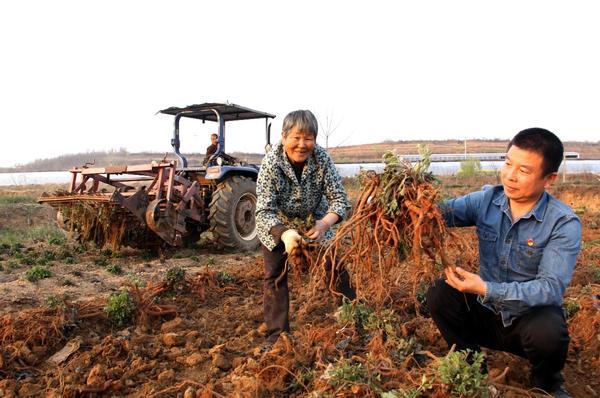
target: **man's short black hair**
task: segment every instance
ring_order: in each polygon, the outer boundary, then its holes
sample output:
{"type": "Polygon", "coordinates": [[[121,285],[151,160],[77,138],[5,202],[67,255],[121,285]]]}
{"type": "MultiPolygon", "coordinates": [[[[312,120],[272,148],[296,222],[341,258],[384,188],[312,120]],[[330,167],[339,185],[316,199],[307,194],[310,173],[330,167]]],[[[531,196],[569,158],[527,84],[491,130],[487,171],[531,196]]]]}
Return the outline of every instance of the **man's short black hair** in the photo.
{"type": "Polygon", "coordinates": [[[531,128],[520,131],[509,143],[507,149],[508,150],[514,145],[521,149],[539,153],[543,158],[543,175],[545,176],[558,171],[560,165],[563,159],[564,148],[560,139],[554,133],[542,128],[531,128]]]}

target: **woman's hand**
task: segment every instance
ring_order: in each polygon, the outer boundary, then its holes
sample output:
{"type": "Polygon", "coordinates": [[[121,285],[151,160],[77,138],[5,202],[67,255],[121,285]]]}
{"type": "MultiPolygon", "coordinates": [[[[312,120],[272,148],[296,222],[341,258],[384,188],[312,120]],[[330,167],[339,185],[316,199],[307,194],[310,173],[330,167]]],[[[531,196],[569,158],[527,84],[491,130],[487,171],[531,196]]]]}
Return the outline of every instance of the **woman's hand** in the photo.
{"type": "Polygon", "coordinates": [[[322,240],[325,234],[330,228],[332,226],[325,221],[321,219],[316,221],[314,226],[307,232],[306,236],[310,239],[317,241],[318,241],[322,240]]]}
{"type": "Polygon", "coordinates": [[[446,267],[444,271],[446,276],[446,283],[461,292],[468,293],[474,293],[485,297],[487,290],[487,284],[481,279],[479,275],[469,272],[457,266],[454,271],[451,267],[446,267]]]}
{"type": "Polygon", "coordinates": [[[321,219],[316,221],[315,224],[306,234],[308,238],[316,241],[320,241],[324,238],[325,234],[331,227],[334,224],[339,220],[339,216],[334,213],[328,213],[321,219]]]}
{"type": "Polygon", "coordinates": [[[296,230],[292,229],[287,229],[281,236],[281,240],[284,244],[285,248],[285,252],[289,255],[294,248],[298,247],[302,238],[301,237],[296,230]]]}

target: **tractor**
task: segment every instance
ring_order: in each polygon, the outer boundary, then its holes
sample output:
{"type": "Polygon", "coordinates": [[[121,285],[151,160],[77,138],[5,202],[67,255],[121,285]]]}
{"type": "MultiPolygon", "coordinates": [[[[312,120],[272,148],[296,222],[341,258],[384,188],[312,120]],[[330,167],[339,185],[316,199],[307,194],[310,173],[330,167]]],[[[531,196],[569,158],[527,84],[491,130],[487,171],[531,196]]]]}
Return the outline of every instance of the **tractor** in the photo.
{"type": "Polygon", "coordinates": [[[57,220],[59,225],[83,243],[93,241],[100,247],[109,246],[115,249],[121,246],[140,248],[167,246],[178,247],[197,242],[201,233],[208,230],[212,231],[212,240],[222,248],[236,250],[253,250],[259,245],[255,220],[256,198],[256,182],[259,166],[241,161],[225,153],[225,127],[228,122],[255,119],[265,119],[266,150],[270,147],[270,120],[276,116],[229,103],[203,103],[203,104],[163,109],[158,113],[174,116],[174,130],[171,142],[175,159],[154,161],[147,164],[98,167],[92,165],[72,168],[69,189],[49,194],[44,193],[39,199],[39,203],[46,203],[57,209],[57,220]],[[188,118],[218,123],[218,137],[217,150],[209,158],[205,165],[189,167],[187,158],[180,152],[180,118],[188,118]]]}

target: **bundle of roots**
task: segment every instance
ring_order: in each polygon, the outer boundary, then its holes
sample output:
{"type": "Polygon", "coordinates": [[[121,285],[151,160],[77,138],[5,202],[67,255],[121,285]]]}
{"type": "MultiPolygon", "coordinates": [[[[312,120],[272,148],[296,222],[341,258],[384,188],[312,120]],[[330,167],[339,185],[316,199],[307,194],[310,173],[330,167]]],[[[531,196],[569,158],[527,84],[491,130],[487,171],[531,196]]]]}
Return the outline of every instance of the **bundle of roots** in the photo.
{"type": "MultiPolygon", "coordinates": [[[[431,279],[443,267],[454,266],[447,255],[449,237],[440,208],[436,205],[439,189],[433,176],[429,171],[429,153],[422,153],[424,159],[414,165],[388,151],[384,156],[385,169],[381,175],[369,170],[360,175],[361,192],[350,218],[340,227],[331,243],[325,250],[324,256],[333,264],[329,272],[336,272],[345,267],[350,274],[359,298],[367,299],[373,304],[382,305],[391,299],[396,300],[412,290],[413,296],[423,279],[431,279]]],[[[460,245],[458,238],[453,236],[451,245],[460,245]]]]}
{"type": "Polygon", "coordinates": [[[295,229],[302,237],[298,246],[292,249],[287,258],[286,262],[286,266],[276,282],[278,284],[291,269],[297,277],[302,274],[309,273],[312,268],[319,262],[319,254],[322,247],[322,243],[308,239],[306,236],[315,223],[314,215],[310,214],[307,218],[303,219],[299,218],[289,218],[280,212],[278,215],[279,219],[283,221],[283,225],[288,229],[295,229]]]}

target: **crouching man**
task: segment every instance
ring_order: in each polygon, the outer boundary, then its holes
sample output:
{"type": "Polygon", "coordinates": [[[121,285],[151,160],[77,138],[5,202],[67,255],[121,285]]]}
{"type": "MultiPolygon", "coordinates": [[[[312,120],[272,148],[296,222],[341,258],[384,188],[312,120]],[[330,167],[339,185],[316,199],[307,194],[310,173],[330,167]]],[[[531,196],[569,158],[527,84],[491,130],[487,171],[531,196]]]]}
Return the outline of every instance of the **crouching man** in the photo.
{"type": "Polygon", "coordinates": [[[539,128],[532,128],[520,132],[509,143],[505,161],[501,169],[501,185],[450,200],[442,205],[446,224],[451,227],[476,226],[479,245],[480,268],[479,275],[457,268],[455,273],[448,268],[445,273],[446,278],[437,280],[427,291],[427,302],[433,319],[447,343],[459,350],[471,349],[478,352],[481,346],[509,352],[527,358],[531,365],[531,384],[557,397],[568,397],[561,371],[565,363],[568,349],[569,337],[562,305],[564,291],[570,282],[580,247],[581,233],[580,221],[571,208],[544,191],[556,179],[559,166],[563,158],[563,145],[559,138],[549,131],[539,128]]]}

